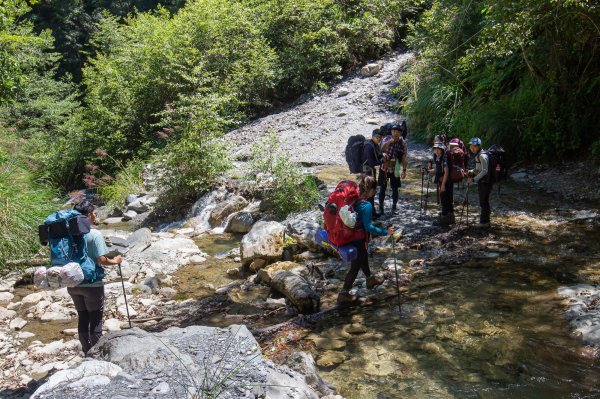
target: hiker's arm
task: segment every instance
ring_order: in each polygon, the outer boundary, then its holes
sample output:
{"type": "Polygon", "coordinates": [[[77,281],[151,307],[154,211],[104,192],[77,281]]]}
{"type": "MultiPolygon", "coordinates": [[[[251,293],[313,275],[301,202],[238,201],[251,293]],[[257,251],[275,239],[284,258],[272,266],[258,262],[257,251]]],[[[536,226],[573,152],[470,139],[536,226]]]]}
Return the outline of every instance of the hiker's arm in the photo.
{"type": "Polygon", "coordinates": [[[359,216],[363,225],[364,229],[370,234],[380,236],[384,236],[388,234],[388,231],[383,229],[379,228],[372,223],[372,209],[368,203],[369,206],[365,206],[361,207],[357,210],[359,212],[359,216]]]}
{"type": "Polygon", "coordinates": [[[111,259],[106,257],[107,256],[102,255],[102,256],[97,257],[97,261],[102,265],[108,265],[106,266],[112,265],[116,265],[122,262],[122,256],[118,255],[111,259]]]}
{"type": "Polygon", "coordinates": [[[478,182],[488,174],[488,164],[489,164],[487,155],[480,155],[480,160],[482,169],[474,178],[474,182],[478,182]]]}
{"type": "Polygon", "coordinates": [[[446,190],[446,185],[448,181],[449,177],[449,167],[446,165],[444,168],[444,173],[441,184],[440,191],[441,192],[445,192],[446,190]]]}

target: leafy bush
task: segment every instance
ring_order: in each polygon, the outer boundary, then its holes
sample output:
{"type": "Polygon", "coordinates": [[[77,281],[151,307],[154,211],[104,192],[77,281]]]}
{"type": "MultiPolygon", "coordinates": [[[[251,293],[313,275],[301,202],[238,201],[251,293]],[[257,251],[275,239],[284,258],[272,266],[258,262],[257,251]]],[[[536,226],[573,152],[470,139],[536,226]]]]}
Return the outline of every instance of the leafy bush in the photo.
{"type": "Polygon", "coordinates": [[[55,199],[53,191],[46,186],[35,182],[26,170],[12,159],[0,148],[0,270],[6,268],[8,260],[19,260],[35,254],[40,248],[37,233],[37,227],[47,215],[56,209],[58,205],[55,199]]]}
{"type": "Polygon", "coordinates": [[[260,142],[253,145],[251,150],[250,171],[247,179],[254,181],[260,187],[266,188],[267,197],[274,203],[273,209],[275,214],[280,217],[284,217],[291,213],[307,209],[315,203],[320,197],[320,192],[314,179],[310,176],[303,174],[300,166],[291,161],[288,156],[281,151],[277,136],[272,132],[260,142]]]}
{"type": "MultiPolygon", "coordinates": [[[[94,177],[92,182],[97,186],[100,196],[108,206],[113,207],[123,205],[125,199],[127,195],[140,193],[144,191],[144,186],[142,176],[144,169],[144,162],[135,159],[124,165],[119,161],[115,160],[119,168],[114,178],[106,174],[100,177],[94,177]]],[[[94,165],[89,165],[90,172],[97,172],[94,165]]]]}
{"type": "Polygon", "coordinates": [[[410,119],[410,126],[419,138],[428,139],[442,131],[449,131],[463,137],[482,136],[486,143],[499,142],[520,158],[529,157],[556,159],[576,153],[585,145],[589,145],[600,137],[600,116],[597,111],[600,107],[600,43],[596,40],[600,23],[600,10],[589,2],[573,1],[562,2],[546,0],[501,2],[450,0],[434,0],[418,22],[412,25],[408,42],[417,54],[417,61],[401,79],[396,91],[405,106],[401,109],[410,119]]]}

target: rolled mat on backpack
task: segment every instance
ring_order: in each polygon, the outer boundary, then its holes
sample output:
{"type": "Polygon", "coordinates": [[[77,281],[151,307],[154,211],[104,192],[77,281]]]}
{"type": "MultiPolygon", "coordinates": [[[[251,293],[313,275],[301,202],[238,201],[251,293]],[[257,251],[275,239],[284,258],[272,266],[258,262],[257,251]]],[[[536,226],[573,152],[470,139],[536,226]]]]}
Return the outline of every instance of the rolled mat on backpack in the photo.
{"type": "Polygon", "coordinates": [[[320,228],[315,234],[314,240],[316,244],[326,249],[332,250],[336,252],[344,261],[349,262],[355,260],[357,257],[357,251],[355,246],[350,244],[339,246],[334,245],[329,241],[328,236],[326,231],[320,228]]]}

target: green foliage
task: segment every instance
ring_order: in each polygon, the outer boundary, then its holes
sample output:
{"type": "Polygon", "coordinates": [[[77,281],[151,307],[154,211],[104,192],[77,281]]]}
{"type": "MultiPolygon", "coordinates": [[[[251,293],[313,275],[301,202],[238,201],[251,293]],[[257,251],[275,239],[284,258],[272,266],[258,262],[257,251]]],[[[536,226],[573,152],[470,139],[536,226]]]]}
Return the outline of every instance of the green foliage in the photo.
{"type": "Polygon", "coordinates": [[[217,98],[199,96],[193,99],[186,99],[178,103],[178,107],[168,112],[165,117],[180,133],[177,138],[171,140],[161,154],[157,156],[156,161],[163,174],[160,180],[161,184],[166,190],[160,201],[168,206],[181,203],[188,203],[196,199],[214,185],[217,181],[231,166],[225,141],[221,137],[222,127],[227,125],[227,121],[218,114],[222,105],[217,98]]]}
{"type": "Polygon", "coordinates": [[[300,166],[291,161],[288,156],[280,150],[280,144],[276,135],[272,132],[263,140],[253,145],[251,150],[250,171],[247,179],[254,181],[258,187],[266,187],[267,196],[274,204],[273,210],[277,216],[284,217],[291,213],[304,210],[313,205],[320,197],[320,192],[314,179],[310,176],[303,174],[300,166]]]}
{"type": "Polygon", "coordinates": [[[417,53],[417,61],[401,79],[396,92],[403,101],[402,111],[409,116],[412,130],[423,140],[445,130],[466,138],[473,135],[483,136],[485,143],[500,142],[518,157],[544,157],[556,159],[576,152],[595,141],[600,135],[600,77],[600,44],[596,39],[600,33],[600,9],[584,1],[516,1],[510,2],[451,0],[435,0],[417,23],[412,25],[409,43],[417,53]]]}
{"type": "Polygon", "coordinates": [[[118,170],[114,178],[106,174],[96,178],[98,190],[98,192],[106,204],[112,207],[118,206],[122,206],[127,195],[132,194],[140,193],[144,191],[144,186],[142,176],[144,169],[144,162],[135,159],[124,165],[119,161],[115,160],[117,164],[118,170]]]}
{"type": "Polygon", "coordinates": [[[45,217],[58,207],[52,191],[36,182],[23,166],[7,155],[5,151],[0,147],[0,270],[6,268],[8,260],[19,260],[35,254],[41,248],[37,236],[37,227],[45,217]]]}

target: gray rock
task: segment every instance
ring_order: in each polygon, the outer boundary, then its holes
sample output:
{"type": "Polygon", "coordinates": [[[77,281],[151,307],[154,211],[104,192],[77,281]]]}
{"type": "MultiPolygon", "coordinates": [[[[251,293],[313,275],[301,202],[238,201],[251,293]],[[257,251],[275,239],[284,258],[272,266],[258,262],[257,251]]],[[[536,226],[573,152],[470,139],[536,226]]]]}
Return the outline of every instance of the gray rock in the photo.
{"type": "Polygon", "coordinates": [[[14,296],[12,293],[8,292],[0,292],[0,303],[5,304],[6,304],[11,301],[14,297],[14,296]]]}
{"type": "Polygon", "coordinates": [[[363,67],[362,67],[360,72],[363,77],[370,77],[376,75],[381,71],[382,65],[379,63],[370,63],[372,64],[368,64],[363,67]]]}
{"type": "Polygon", "coordinates": [[[338,97],[342,97],[348,95],[350,93],[349,89],[345,87],[342,87],[338,89],[337,93],[338,97]]]}
{"type": "Polygon", "coordinates": [[[246,233],[250,231],[256,219],[253,213],[241,211],[234,214],[229,220],[225,229],[225,232],[230,233],[246,233]]]}
{"type": "Polygon", "coordinates": [[[21,330],[27,323],[27,321],[22,319],[23,318],[16,318],[10,321],[9,328],[16,331],[21,330]]]}
{"type": "Polygon", "coordinates": [[[135,231],[128,239],[128,245],[132,247],[140,247],[142,248],[151,243],[152,235],[150,229],[146,228],[142,228],[135,231]]]}
{"type": "Polygon", "coordinates": [[[15,311],[6,309],[7,308],[0,307],[0,321],[4,320],[8,320],[13,318],[16,316],[16,312],[15,311]]]}
{"type": "Polygon", "coordinates": [[[136,211],[132,210],[127,210],[122,216],[122,221],[127,221],[131,220],[137,216],[138,214],[136,211]]]}
{"type": "Polygon", "coordinates": [[[159,290],[159,292],[160,294],[168,298],[174,298],[177,293],[175,289],[168,287],[164,287],[159,290]]]}
{"type": "Polygon", "coordinates": [[[246,266],[250,264],[254,259],[259,258],[267,260],[275,260],[281,257],[284,247],[284,237],[285,227],[281,224],[277,222],[268,222],[260,221],[255,224],[250,232],[243,237],[240,246],[242,264],[246,266]]]}
{"type": "Polygon", "coordinates": [[[220,225],[223,220],[228,216],[233,213],[239,211],[248,205],[248,201],[244,198],[240,196],[234,196],[222,204],[217,205],[213,210],[210,215],[209,220],[210,225],[214,227],[220,225]]]}
{"type": "Polygon", "coordinates": [[[314,240],[315,235],[322,227],[322,216],[321,212],[315,211],[310,211],[290,216],[284,223],[287,229],[287,233],[301,245],[308,248],[316,250],[319,249],[314,240]]]}
{"type": "Polygon", "coordinates": [[[143,284],[149,287],[153,292],[157,292],[160,288],[160,280],[156,277],[149,277],[144,280],[143,284]]]}
{"type": "Polygon", "coordinates": [[[143,198],[139,198],[127,205],[127,211],[131,210],[136,212],[137,213],[143,213],[149,210],[150,209],[149,205],[145,202],[143,198]]]}
{"type": "Polygon", "coordinates": [[[103,224],[108,225],[117,224],[122,222],[122,218],[120,217],[110,217],[112,218],[107,218],[102,221],[103,224]]]}
{"type": "Polygon", "coordinates": [[[297,308],[299,312],[304,314],[317,312],[320,308],[320,297],[312,288],[310,284],[307,280],[300,276],[288,271],[280,270],[272,275],[271,287],[278,291],[283,295],[297,308]]]}
{"type": "Polygon", "coordinates": [[[126,197],[125,204],[128,205],[138,200],[138,195],[129,195],[126,197]]]}
{"type": "Polygon", "coordinates": [[[314,389],[320,396],[333,395],[337,394],[336,389],[319,375],[314,359],[311,354],[304,352],[295,352],[287,359],[286,364],[288,366],[293,370],[304,376],[306,383],[314,389]]]}

